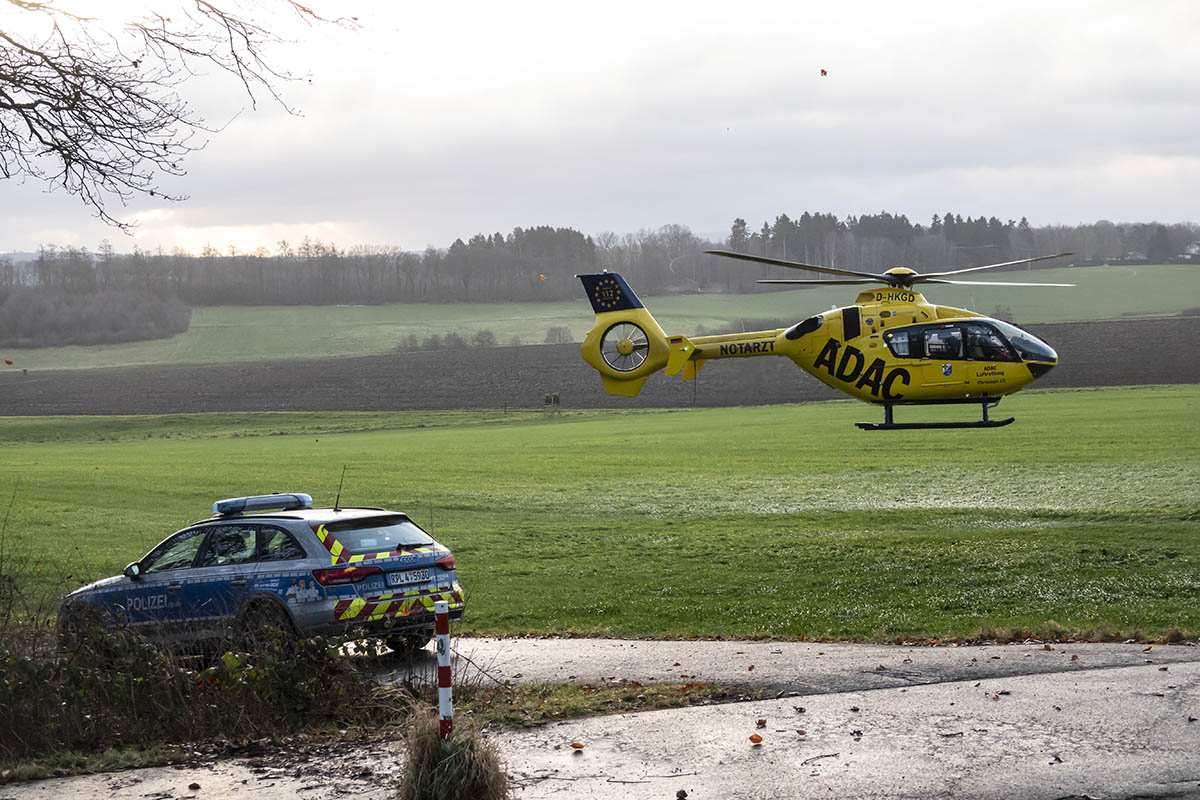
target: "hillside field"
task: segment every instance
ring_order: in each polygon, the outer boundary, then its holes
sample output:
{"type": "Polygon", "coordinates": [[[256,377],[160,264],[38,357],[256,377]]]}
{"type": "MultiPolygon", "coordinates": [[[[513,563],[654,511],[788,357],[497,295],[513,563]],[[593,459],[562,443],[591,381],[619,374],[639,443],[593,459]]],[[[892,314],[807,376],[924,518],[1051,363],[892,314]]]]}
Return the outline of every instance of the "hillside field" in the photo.
{"type": "MultiPolygon", "coordinates": [[[[580,341],[594,320],[581,288],[578,301],[537,303],[354,306],[196,307],[188,332],[168,339],[107,346],[45,348],[5,351],[3,355],[16,363],[9,369],[81,369],[137,365],[210,364],[255,361],[305,360],[388,353],[413,334],[420,340],[453,332],[468,339],[479,330],[490,329],[499,345],[544,343],[549,328],[564,326],[580,341]]],[[[1158,265],[1130,267],[1085,267],[996,272],[988,280],[1076,283],[1076,288],[996,288],[942,285],[926,287],[929,300],[994,315],[998,309],[1009,308],[1018,324],[1175,315],[1200,305],[1200,267],[1189,265],[1158,265]]],[[[839,286],[794,290],[775,290],[749,295],[703,294],[641,298],[668,332],[736,331],[766,320],[796,321],[829,308],[853,302],[856,287],[839,286]]]]}
{"type": "Polygon", "coordinates": [[[852,427],[864,408],[850,401],[722,409],[565,412],[560,417],[492,412],[262,413],[124,417],[0,418],[0,499],[6,508],[4,565],[36,580],[48,596],[118,571],[170,532],[206,515],[216,498],[274,491],[308,491],[319,504],[332,504],[343,465],[347,466],[342,502],[405,509],[456,552],[470,607],[461,629],[493,634],[562,633],[627,636],[755,636],[877,639],[970,636],[989,629],[1060,630],[1156,636],[1200,627],[1200,385],[1025,392],[1006,402],[1019,422],[999,430],[868,433],[852,427]]]}

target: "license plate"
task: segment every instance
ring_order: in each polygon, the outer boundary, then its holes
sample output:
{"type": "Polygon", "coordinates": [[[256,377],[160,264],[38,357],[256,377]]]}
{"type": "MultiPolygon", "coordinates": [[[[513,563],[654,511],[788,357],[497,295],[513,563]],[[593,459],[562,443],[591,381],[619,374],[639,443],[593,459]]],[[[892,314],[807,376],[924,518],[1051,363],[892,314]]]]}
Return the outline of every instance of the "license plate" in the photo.
{"type": "Polygon", "coordinates": [[[413,570],[392,572],[387,573],[387,582],[389,586],[396,586],[414,583],[427,582],[430,580],[430,570],[426,568],[413,570]]]}

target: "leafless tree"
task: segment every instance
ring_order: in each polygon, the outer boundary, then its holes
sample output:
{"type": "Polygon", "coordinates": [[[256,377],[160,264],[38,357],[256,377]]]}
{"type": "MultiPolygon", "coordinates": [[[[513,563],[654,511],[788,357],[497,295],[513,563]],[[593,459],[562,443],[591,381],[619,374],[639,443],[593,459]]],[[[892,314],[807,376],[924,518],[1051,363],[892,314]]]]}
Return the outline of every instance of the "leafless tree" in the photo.
{"type": "MultiPolygon", "coordinates": [[[[164,194],[159,187],[162,177],[184,175],[183,157],[205,145],[207,135],[217,130],[196,113],[180,93],[180,86],[200,70],[217,71],[237,82],[253,104],[265,96],[289,109],[278,88],[297,77],[267,61],[267,46],[284,40],[267,25],[292,17],[305,24],[329,23],[353,26],[354,19],[329,19],[296,0],[162,0],[143,18],[112,23],[63,6],[68,0],[0,0],[0,62],[0,175],[8,179],[29,180],[77,195],[101,220],[126,231],[130,226],[111,213],[107,203],[116,197],[123,205],[136,194],[180,200],[181,196],[164,194]]],[[[100,13],[94,1],[81,5],[93,13],[100,13]]]]}

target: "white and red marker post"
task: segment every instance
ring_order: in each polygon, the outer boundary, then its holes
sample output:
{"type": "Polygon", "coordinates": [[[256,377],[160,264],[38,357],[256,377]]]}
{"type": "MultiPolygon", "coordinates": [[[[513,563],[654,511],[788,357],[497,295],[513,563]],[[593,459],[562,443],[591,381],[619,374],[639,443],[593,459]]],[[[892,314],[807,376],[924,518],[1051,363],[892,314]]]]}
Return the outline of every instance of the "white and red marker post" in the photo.
{"type": "Polygon", "coordinates": [[[447,601],[435,601],[435,628],[438,665],[438,696],[439,736],[447,748],[453,733],[453,718],[449,624],[449,610],[447,601]]]}

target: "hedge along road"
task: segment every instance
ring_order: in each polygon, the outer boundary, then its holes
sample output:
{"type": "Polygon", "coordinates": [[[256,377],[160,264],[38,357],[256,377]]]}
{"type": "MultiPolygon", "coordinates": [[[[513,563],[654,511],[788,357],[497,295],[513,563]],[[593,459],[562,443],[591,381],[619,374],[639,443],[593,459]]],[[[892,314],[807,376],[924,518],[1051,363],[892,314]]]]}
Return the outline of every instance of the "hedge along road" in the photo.
{"type": "MultiPolygon", "coordinates": [[[[559,393],[565,408],[601,408],[710,407],[786,403],[844,398],[784,359],[729,360],[707,366],[693,383],[661,375],[653,376],[637,399],[606,396],[595,373],[581,361],[578,344],[568,344],[414,353],[314,361],[270,362],[211,366],[118,368],[60,372],[38,371],[33,364],[24,375],[17,365],[0,372],[0,412],[6,415],[191,413],[230,411],[354,411],[541,407],[546,393],[559,393]]],[[[1057,349],[1061,364],[1034,385],[1038,388],[1185,383],[1200,383],[1200,360],[1190,356],[1191,343],[1200,339],[1200,316],[1156,319],[1031,325],[1027,328],[1057,349]]]]}

